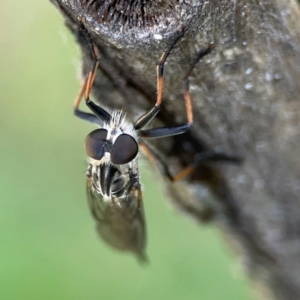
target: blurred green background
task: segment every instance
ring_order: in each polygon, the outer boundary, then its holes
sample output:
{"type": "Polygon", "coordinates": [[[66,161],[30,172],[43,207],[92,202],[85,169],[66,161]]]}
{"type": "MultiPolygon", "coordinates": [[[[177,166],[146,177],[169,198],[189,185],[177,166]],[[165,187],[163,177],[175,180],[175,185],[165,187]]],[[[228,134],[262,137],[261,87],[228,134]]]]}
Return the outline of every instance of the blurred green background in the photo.
{"type": "Polygon", "coordinates": [[[59,12],[48,1],[16,1],[2,0],[0,4],[1,18],[0,77],[1,97],[0,120],[0,183],[0,299],[196,299],[215,300],[250,299],[246,281],[237,261],[231,254],[217,229],[203,226],[199,228],[195,223],[170,208],[160,191],[153,185],[151,175],[142,169],[142,177],[146,196],[144,202],[147,216],[148,232],[148,254],[152,264],[142,268],[133,256],[113,251],[99,240],[94,229],[94,222],[89,213],[85,195],[85,157],[83,142],[86,135],[94,127],[75,118],[72,113],[73,100],[79,89],[78,75],[79,52],[72,37],[65,28],[59,12]]]}

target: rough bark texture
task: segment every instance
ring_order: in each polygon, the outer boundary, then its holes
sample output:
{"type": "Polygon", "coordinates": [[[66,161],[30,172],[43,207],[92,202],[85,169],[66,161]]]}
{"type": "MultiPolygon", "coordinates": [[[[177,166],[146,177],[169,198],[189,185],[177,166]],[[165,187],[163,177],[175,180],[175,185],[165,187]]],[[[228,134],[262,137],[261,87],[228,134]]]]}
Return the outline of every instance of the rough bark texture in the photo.
{"type": "Polygon", "coordinates": [[[95,99],[112,108],[123,108],[133,120],[154,105],[156,93],[156,80],[155,65],[163,51],[182,26],[187,30],[184,38],[172,52],[165,69],[164,104],[153,125],[169,125],[186,123],[186,115],[184,107],[182,78],[199,51],[210,43],[215,43],[215,50],[196,66],[191,79],[191,89],[195,123],[189,133],[172,138],[157,140],[154,144],[173,173],[192,162],[194,155],[207,149],[238,156],[244,160],[239,166],[221,163],[207,164],[200,166],[191,178],[172,184],[166,180],[165,187],[175,205],[198,221],[214,220],[227,234],[228,241],[244,259],[249,273],[262,297],[270,299],[300,299],[300,90],[300,34],[299,24],[300,12],[298,3],[294,0],[198,0],[132,1],[50,0],[58,7],[65,17],[67,25],[83,47],[83,73],[89,69],[90,63],[83,40],[78,33],[77,16],[85,16],[86,26],[100,51],[100,67],[93,90],[95,99]]]}

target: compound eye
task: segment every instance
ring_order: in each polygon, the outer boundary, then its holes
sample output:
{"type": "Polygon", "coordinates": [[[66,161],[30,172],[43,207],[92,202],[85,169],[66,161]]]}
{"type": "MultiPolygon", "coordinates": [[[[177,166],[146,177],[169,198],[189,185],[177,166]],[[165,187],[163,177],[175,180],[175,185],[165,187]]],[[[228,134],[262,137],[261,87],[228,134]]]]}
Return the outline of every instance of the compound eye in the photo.
{"type": "Polygon", "coordinates": [[[121,134],[116,140],[114,144],[113,145],[111,153],[111,162],[115,164],[125,164],[133,160],[136,156],[138,152],[138,145],[136,141],[131,135],[125,134],[121,134]]]}
{"type": "Polygon", "coordinates": [[[100,160],[103,157],[104,153],[104,146],[107,142],[106,137],[107,139],[107,130],[105,129],[97,129],[93,131],[86,137],[85,142],[85,149],[88,156],[96,160],[100,160]]]}

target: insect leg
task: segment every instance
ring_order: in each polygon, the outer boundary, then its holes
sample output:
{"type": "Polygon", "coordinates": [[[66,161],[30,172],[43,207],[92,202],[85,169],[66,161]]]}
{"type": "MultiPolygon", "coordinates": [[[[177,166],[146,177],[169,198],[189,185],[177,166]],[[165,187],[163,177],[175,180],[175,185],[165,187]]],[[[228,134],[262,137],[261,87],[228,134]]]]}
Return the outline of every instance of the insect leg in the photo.
{"type": "Polygon", "coordinates": [[[159,169],[163,175],[164,176],[168,178],[168,179],[172,181],[173,179],[173,178],[168,169],[166,165],[164,164],[162,159],[160,159],[159,155],[150,145],[143,141],[139,145],[143,152],[153,164],[159,167],[159,169]]]}
{"type": "Polygon", "coordinates": [[[195,60],[190,67],[183,80],[184,82],[184,94],[186,110],[188,122],[190,125],[193,123],[193,114],[191,100],[190,92],[189,87],[189,79],[188,79],[191,74],[191,73],[196,65],[204,56],[208,54],[213,50],[214,46],[210,44],[207,48],[199,52],[195,60]]]}
{"type": "Polygon", "coordinates": [[[166,51],[164,51],[161,57],[157,66],[157,98],[155,106],[149,111],[143,115],[135,122],[134,126],[136,130],[138,130],[146,126],[156,115],[159,111],[162,100],[162,96],[164,83],[164,65],[173,48],[178,41],[183,37],[184,33],[183,30],[175,39],[166,51]]]}
{"type": "Polygon", "coordinates": [[[181,134],[186,132],[189,128],[190,126],[189,124],[185,124],[183,125],[171,127],[163,127],[150,129],[146,130],[142,130],[140,131],[140,135],[141,137],[146,139],[153,138],[159,138],[168,137],[181,134]]]}
{"type": "Polygon", "coordinates": [[[97,68],[98,68],[99,61],[96,53],[95,46],[89,33],[84,25],[83,21],[84,19],[83,17],[79,17],[78,20],[80,25],[80,29],[87,43],[87,45],[90,55],[92,62],[92,66],[86,81],[85,86],[85,96],[86,100],[90,98],[89,97],[95,76],[97,68]]]}
{"type": "Polygon", "coordinates": [[[230,163],[237,164],[241,163],[241,159],[235,156],[231,156],[224,154],[207,151],[196,154],[193,162],[175,175],[175,176],[171,175],[167,166],[161,158],[157,151],[151,147],[145,142],[141,142],[140,146],[142,150],[147,156],[149,160],[157,166],[159,166],[161,173],[171,181],[174,182],[181,180],[190,175],[194,172],[197,167],[204,163],[211,162],[225,162],[230,163]]]}
{"type": "Polygon", "coordinates": [[[79,17],[80,27],[81,30],[84,34],[85,39],[86,39],[92,61],[92,66],[90,71],[80,90],[79,94],[76,99],[74,105],[74,114],[80,118],[98,125],[102,126],[104,122],[109,122],[110,118],[111,118],[110,114],[89,99],[91,90],[95,77],[97,68],[98,68],[99,61],[97,57],[95,47],[93,43],[90,35],[85,27],[83,23],[83,19],[79,17]],[[85,94],[85,98],[86,104],[95,115],[88,113],[79,110],[79,106],[84,94],[85,94]]]}
{"type": "MultiPolygon", "coordinates": [[[[165,127],[157,128],[146,130],[141,130],[140,133],[142,137],[147,138],[158,138],[176,135],[184,133],[189,129],[193,122],[193,115],[189,85],[189,77],[192,71],[201,58],[208,54],[212,51],[213,47],[214,46],[210,45],[205,49],[200,51],[197,57],[190,67],[183,80],[184,82],[184,94],[186,110],[188,122],[182,125],[171,127],[165,127]]],[[[161,89],[162,94],[162,87],[163,83],[162,79],[157,81],[161,89]],[[159,84],[160,80],[162,83],[159,84]]],[[[161,97],[158,92],[158,96],[161,104],[161,97]]]]}
{"type": "Polygon", "coordinates": [[[210,152],[211,151],[205,151],[207,152],[202,152],[195,155],[193,163],[192,163],[179,172],[174,176],[172,177],[172,181],[178,181],[192,174],[195,170],[198,167],[202,164],[208,162],[226,162],[230,163],[237,164],[241,163],[241,159],[239,157],[226,155],[226,154],[210,152]]]}
{"type": "Polygon", "coordinates": [[[96,124],[94,125],[102,126],[103,122],[96,116],[93,114],[88,113],[81,110],[79,108],[80,103],[86,90],[87,78],[86,79],[82,85],[82,86],[77,97],[76,98],[74,104],[74,112],[75,116],[79,117],[79,118],[91,123],[96,124]]]}

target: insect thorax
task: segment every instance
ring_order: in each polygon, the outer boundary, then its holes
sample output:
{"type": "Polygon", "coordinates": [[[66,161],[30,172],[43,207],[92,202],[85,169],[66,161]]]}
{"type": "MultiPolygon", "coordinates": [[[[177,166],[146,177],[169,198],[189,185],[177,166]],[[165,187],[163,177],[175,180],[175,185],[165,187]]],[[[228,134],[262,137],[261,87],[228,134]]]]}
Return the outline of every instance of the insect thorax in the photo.
{"type": "Polygon", "coordinates": [[[104,158],[99,161],[89,158],[89,165],[87,173],[87,177],[91,178],[92,183],[91,188],[97,193],[102,196],[105,202],[110,202],[112,198],[116,198],[125,199],[130,192],[134,188],[139,188],[140,185],[139,180],[139,176],[138,165],[136,159],[129,163],[124,165],[115,165],[109,162],[109,153],[107,153],[104,158]]]}

